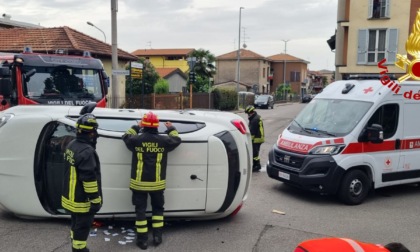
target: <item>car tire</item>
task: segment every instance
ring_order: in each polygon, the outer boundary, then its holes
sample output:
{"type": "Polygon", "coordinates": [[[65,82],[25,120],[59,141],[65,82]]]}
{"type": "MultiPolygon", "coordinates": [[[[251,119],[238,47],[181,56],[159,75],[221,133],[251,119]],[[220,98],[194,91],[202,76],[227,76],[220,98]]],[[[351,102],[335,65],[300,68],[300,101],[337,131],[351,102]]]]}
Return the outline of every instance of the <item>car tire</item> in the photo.
{"type": "Polygon", "coordinates": [[[369,178],[366,173],[360,170],[351,170],[347,172],[342,180],[338,193],[338,198],[344,203],[348,205],[358,205],[362,203],[366,198],[371,188],[371,182],[369,178]]]}

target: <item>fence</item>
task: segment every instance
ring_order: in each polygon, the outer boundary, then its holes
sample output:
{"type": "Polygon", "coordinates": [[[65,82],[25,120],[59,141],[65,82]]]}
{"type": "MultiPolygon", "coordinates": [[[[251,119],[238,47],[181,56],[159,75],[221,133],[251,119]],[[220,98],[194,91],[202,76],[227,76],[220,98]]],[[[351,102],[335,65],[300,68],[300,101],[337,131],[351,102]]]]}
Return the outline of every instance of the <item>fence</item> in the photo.
{"type": "MultiPolygon", "coordinates": [[[[190,98],[189,94],[185,95],[182,92],[177,94],[164,94],[132,95],[127,95],[126,101],[122,107],[129,108],[134,108],[157,109],[186,109],[190,108],[190,98]]],[[[214,101],[213,94],[205,93],[192,93],[192,99],[191,108],[196,109],[214,109],[214,101]]]]}

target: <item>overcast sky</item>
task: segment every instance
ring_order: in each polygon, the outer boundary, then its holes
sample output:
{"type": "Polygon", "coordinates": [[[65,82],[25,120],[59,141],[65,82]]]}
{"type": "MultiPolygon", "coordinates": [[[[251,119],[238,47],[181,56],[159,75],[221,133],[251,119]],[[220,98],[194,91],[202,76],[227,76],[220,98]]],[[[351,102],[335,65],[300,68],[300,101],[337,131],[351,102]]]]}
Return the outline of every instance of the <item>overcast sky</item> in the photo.
{"type": "MultiPolygon", "coordinates": [[[[244,7],[241,12],[241,46],[245,43],[249,50],[267,57],[284,52],[286,47],[287,54],[309,61],[309,70],[334,70],[334,54],[326,42],[335,32],[337,21],[337,0],[116,0],[118,4],[117,21],[117,43],[119,48],[128,52],[146,48],[160,49],[165,48],[202,48],[208,50],[216,56],[237,50],[239,34],[239,7],[244,7]]],[[[111,43],[112,39],[111,27],[111,0],[0,0],[0,14],[6,13],[11,16],[12,20],[36,24],[46,27],[55,27],[68,26],[100,40],[104,40],[104,35],[94,27],[87,25],[88,20],[105,33],[107,43],[111,43]]]]}

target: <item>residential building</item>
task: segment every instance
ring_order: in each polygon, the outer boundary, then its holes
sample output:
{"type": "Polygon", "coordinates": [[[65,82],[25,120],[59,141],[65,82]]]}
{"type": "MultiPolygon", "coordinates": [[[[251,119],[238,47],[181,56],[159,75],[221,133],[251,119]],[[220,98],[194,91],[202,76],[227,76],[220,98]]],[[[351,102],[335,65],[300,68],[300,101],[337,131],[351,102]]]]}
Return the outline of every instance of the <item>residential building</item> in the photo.
{"type": "Polygon", "coordinates": [[[156,72],[158,73],[161,78],[167,80],[169,85],[169,92],[172,93],[178,93],[184,91],[187,86],[187,82],[188,76],[178,68],[155,68],[156,72]]]}
{"type": "Polygon", "coordinates": [[[397,60],[397,54],[406,55],[406,42],[409,36],[416,18],[417,12],[420,7],[420,1],[416,0],[393,1],[389,0],[370,0],[366,1],[344,0],[338,1],[337,22],[337,27],[335,41],[335,60],[336,68],[335,79],[339,80],[348,78],[351,74],[378,74],[383,70],[378,67],[378,63],[385,59],[384,65],[388,67],[388,74],[394,74],[398,77],[406,72],[394,65],[397,60]]]}
{"type": "Polygon", "coordinates": [[[271,63],[271,70],[269,76],[269,82],[271,92],[276,92],[277,88],[282,85],[290,86],[290,90],[292,94],[303,96],[303,94],[308,93],[309,81],[307,77],[308,73],[308,65],[310,62],[304,60],[285,53],[280,53],[282,54],[273,55],[267,58],[271,63]]]}
{"type": "MultiPolygon", "coordinates": [[[[93,57],[100,59],[104,66],[105,71],[111,76],[112,72],[112,49],[111,45],[103,42],[80,32],[69,27],[65,26],[64,27],[46,28],[8,28],[0,29],[0,52],[5,53],[19,53],[23,51],[24,47],[30,46],[33,52],[44,53],[54,53],[58,49],[65,49],[69,55],[83,55],[83,51],[89,51],[93,57]]],[[[118,69],[125,69],[126,64],[130,61],[137,61],[137,57],[118,48],[118,69]]],[[[118,95],[116,94],[118,107],[125,102],[125,80],[124,76],[117,76],[118,95]]],[[[110,87],[108,98],[113,97],[112,90],[110,87]]],[[[111,77],[110,79],[111,88],[113,85],[111,77]]]]}
{"type": "Polygon", "coordinates": [[[189,56],[195,49],[189,48],[185,49],[138,49],[131,53],[132,54],[140,58],[148,59],[151,64],[156,68],[178,68],[185,73],[189,71],[189,66],[187,60],[189,56]]]}
{"type": "MultiPolygon", "coordinates": [[[[268,77],[270,73],[270,61],[265,57],[252,51],[241,48],[240,52],[239,67],[240,65],[239,82],[242,89],[238,91],[248,91],[246,86],[251,86],[255,94],[256,93],[272,93],[268,81],[268,77]]],[[[234,51],[216,57],[216,68],[217,70],[215,78],[215,85],[228,83],[232,86],[236,85],[237,81],[237,77],[238,51],[234,51]]]]}

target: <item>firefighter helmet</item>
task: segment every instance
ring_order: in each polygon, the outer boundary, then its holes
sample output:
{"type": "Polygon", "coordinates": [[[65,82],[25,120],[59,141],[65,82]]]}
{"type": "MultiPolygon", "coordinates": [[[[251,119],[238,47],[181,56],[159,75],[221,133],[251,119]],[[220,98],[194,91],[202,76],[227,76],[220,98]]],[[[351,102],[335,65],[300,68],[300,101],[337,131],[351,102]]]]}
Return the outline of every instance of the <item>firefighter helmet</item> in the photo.
{"type": "Polygon", "coordinates": [[[245,110],[245,113],[249,114],[255,111],[255,107],[252,105],[248,105],[245,110]]]}
{"type": "Polygon", "coordinates": [[[159,126],[159,120],[157,115],[150,111],[151,112],[147,112],[149,113],[144,114],[143,118],[142,118],[140,126],[143,127],[158,128],[159,126]]]}
{"type": "Polygon", "coordinates": [[[98,126],[98,124],[96,118],[93,114],[88,113],[79,117],[78,121],[77,119],[76,127],[77,129],[86,132],[92,132],[97,130],[98,126]]]}

